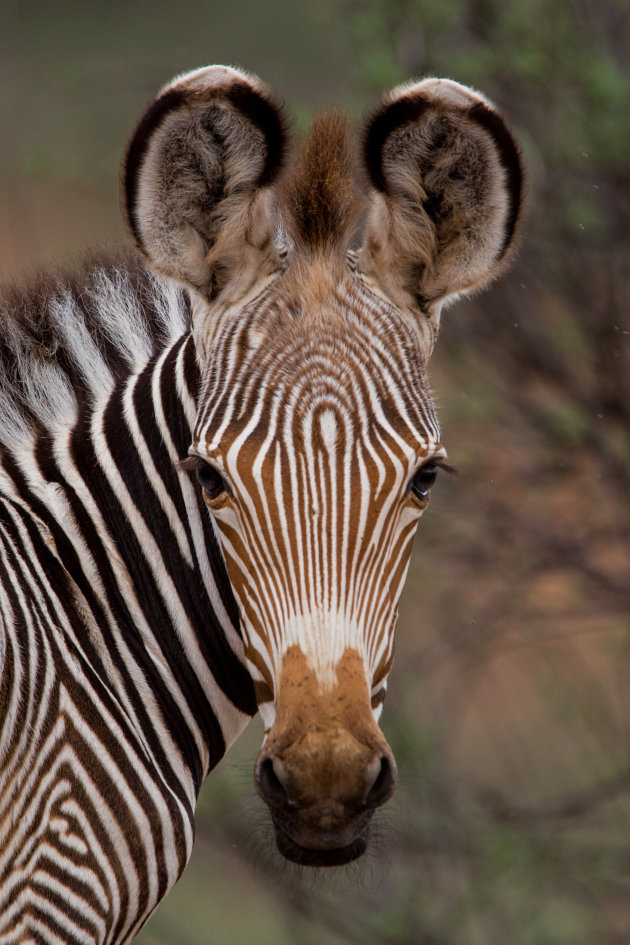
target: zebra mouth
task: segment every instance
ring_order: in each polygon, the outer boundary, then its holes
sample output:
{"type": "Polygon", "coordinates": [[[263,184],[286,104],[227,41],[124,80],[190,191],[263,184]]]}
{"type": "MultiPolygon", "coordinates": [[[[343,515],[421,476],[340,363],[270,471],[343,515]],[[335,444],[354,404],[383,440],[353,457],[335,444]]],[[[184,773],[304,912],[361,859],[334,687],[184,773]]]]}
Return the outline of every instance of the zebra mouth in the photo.
{"type": "Polygon", "coordinates": [[[339,848],[323,849],[315,849],[302,847],[291,838],[280,828],[276,825],[276,844],[279,852],[288,860],[303,866],[318,867],[332,867],[346,865],[361,856],[367,848],[368,836],[368,828],[350,844],[339,848]]]}

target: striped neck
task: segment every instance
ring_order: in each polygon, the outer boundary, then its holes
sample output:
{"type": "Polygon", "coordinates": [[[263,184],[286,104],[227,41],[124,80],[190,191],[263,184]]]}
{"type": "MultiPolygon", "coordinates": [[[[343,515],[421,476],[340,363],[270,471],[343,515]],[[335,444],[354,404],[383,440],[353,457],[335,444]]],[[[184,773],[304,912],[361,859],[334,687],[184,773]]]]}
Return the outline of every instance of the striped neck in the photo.
{"type": "Polygon", "coordinates": [[[19,490],[29,491],[29,504],[51,534],[48,544],[65,576],[71,610],[69,622],[76,643],[99,678],[113,692],[167,781],[181,782],[182,765],[190,773],[189,792],[196,795],[203,779],[256,711],[251,681],[243,664],[238,615],[211,521],[187,475],[177,470],[176,462],[185,455],[190,441],[199,376],[191,337],[185,335],[147,362],[143,369],[118,382],[111,393],[80,410],[76,424],[68,431],[38,437],[33,451],[38,474],[27,483],[18,463],[9,470],[19,490]]]}

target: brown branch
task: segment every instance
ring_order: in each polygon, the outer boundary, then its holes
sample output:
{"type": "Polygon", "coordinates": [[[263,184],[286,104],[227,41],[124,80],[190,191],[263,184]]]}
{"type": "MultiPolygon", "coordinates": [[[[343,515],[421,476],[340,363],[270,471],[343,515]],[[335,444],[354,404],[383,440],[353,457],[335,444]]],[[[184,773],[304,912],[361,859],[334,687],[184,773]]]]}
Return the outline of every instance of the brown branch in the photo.
{"type": "Polygon", "coordinates": [[[587,788],[567,794],[545,806],[537,807],[526,807],[513,804],[502,794],[494,789],[485,787],[477,792],[477,800],[497,822],[525,827],[534,826],[552,821],[570,820],[588,815],[604,804],[615,800],[630,791],[630,769],[626,769],[614,776],[599,781],[587,788]]]}

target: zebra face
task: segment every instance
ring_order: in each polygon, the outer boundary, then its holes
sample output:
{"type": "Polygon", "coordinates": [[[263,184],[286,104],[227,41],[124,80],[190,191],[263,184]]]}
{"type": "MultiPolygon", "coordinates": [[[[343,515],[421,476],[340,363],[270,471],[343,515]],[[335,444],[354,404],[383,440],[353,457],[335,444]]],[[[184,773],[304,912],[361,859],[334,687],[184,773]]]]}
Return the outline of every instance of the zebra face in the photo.
{"type": "Polygon", "coordinates": [[[192,451],[203,495],[218,528],[228,573],[241,613],[246,652],[267,734],[255,776],[259,792],[271,806],[282,851],[293,859],[331,863],[353,858],[364,849],[366,825],[374,808],[389,798],[395,782],[395,762],[377,725],[393,654],[393,631],[416,524],[427,503],[432,479],[444,453],[423,372],[417,329],[352,271],[297,275],[290,268],[244,311],[230,313],[215,336],[210,354],[192,451]],[[318,300],[308,288],[312,279],[318,281],[318,300]]]}
{"type": "Polygon", "coordinates": [[[228,314],[211,347],[191,452],[204,497],[218,527],[228,570],[246,630],[247,652],[259,690],[259,702],[268,730],[272,724],[282,661],[289,647],[299,646],[323,686],[335,683],[338,662],[349,647],[361,655],[373,699],[378,705],[392,657],[391,633],[417,522],[428,501],[431,475],[445,456],[425,377],[417,329],[394,308],[370,291],[364,280],[348,267],[331,278],[317,272],[319,299],[309,299],[306,273],[280,275],[246,310],[228,314]]]}
{"type": "Polygon", "coordinates": [[[519,216],[521,177],[517,149],[500,117],[482,98],[455,83],[433,79],[394,90],[372,117],[364,130],[363,163],[369,186],[363,246],[357,254],[347,253],[357,209],[351,145],[345,121],[333,114],[318,120],[290,176],[281,178],[285,136],[280,112],[260,80],[218,66],[187,75],[163,91],[141,120],[128,152],[125,175],[126,212],[138,246],[157,270],[186,284],[191,296],[192,328],[202,380],[190,460],[220,537],[225,562],[241,616],[245,650],[267,734],[254,775],[258,791],[270,807],[280,852],[299,863],[337,866],[364,852],[371,813],[393,793],[397,766],[377,723],[393,653],[393,630],[415,530],[444,454],[426,380],[425,367],[436,336],[442,304],[450,297],[482,286],[503,268],[513,246],[519,216]]]}

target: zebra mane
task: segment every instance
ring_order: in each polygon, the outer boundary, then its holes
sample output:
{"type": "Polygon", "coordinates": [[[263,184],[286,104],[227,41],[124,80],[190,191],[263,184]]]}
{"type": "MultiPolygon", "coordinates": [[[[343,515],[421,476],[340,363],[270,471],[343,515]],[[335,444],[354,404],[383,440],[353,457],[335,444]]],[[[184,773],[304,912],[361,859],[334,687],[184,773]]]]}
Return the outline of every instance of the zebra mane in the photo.
{"type": "Polygon", "coordinates": [[[190,315],[187,297],[182,289],[150,273],[136,254],[129,253],[115,258],[93,257],[69,274],[36,275],[29,284],[5,288],[0,294],[0,447],[10,448],[40,432],[51,431],[72,423],[80,405],[107,395],[121,377],[141,368],[153,354],[189,329],[190,315]]]}

